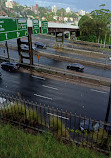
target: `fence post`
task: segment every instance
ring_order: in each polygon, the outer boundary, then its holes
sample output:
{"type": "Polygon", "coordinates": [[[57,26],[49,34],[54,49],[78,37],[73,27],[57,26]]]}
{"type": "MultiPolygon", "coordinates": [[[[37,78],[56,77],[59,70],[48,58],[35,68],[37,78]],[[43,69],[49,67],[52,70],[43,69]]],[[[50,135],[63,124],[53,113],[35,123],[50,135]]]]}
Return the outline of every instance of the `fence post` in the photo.
{"type": "Polygon", "coordinates": [[[109,118],[110,111],[111,101],[111,85],[110,83],[110,87],[109,98],[108,103],[107,110],[105,118],[105,123],[107,123],[109,118]]]}

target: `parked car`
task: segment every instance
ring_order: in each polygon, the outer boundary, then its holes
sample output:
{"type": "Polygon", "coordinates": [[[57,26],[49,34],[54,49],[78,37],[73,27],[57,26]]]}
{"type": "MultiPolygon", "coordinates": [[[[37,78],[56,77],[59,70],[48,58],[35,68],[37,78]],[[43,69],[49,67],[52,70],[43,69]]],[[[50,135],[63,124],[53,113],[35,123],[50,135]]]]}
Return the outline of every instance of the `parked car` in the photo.
{"type": "Polygon", "coordinates": [[[2,69],[4,69],[10,71],[19,70],[20,66],[19,64],[12,62],[2,62],[1,65],[2,69]]]}
{"type": "Polygon", "coordinates": [[[78,63],[73,63],[75,64],[71,64],[67,66],[67,69],[74,70],[82,72],[84,71],[84,66],[78,63]]]}
{"type": "Polygon", "coordinates": [[[101,128],[103,128],[103,124],[97,122],[91,121],[89,123],[89,120],[85,120],[84,122],[84,120],[80,122],[80,130],[82,131],[86,130],[89,131],[93,131],[97,130],[101,128]]]}
{"type": "Polygon", "coordinates": [[[36,42],[33,44],[37,47],[35,48],[42,48],[46,49],[47,47],[47,45],[40,42],[36,42]]]}

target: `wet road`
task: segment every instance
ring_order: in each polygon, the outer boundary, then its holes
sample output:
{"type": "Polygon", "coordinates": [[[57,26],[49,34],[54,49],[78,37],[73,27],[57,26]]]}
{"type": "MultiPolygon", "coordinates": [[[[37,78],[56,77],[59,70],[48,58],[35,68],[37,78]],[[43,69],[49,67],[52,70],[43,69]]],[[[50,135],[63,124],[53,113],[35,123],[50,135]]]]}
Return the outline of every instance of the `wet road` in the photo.
{"type": "MultiPolygon", "coordinates": [[[[48,106],[48,105],[52,107],[61,109],[66,110],[69,112],[80,114],[89,118],[91,118],[104,121],[105,116],[107,107],[108,101],[109,92],[99,90],[86,87],[69,83],[68,82],[58,81],[51,79],[44,78],[40,76],[36,76],[20,72],[8,72],[3,70],[0,70],[1,71],[2,71],[2,78],[0,81],[0,92],[3,92],[7,94],[17,96],[18,91],[24,99],[36,102],[48,106]]],[[[110,119],[111,121],[111,116],[110,119]]]]}
{"type": "MultiPolygon", "coordinates": [[[[66,70],[67,65],[72,63],[69,62],[59,61],[58,60],[50,59],[43,57],[40,56],[39,63],[38,60],[38,59],[36,55],[34,57],[34,63],[37,63],[44,65],[55,67],[61,68],[66,70]]],[[[106,70],[94,67],[86,66],[85,67],[84,73],[98,76],[109,78],[111,78],[111,70],[106,70]]],[[[8,51],[10,52],[10,57],[17,59],[19,59],[18,54],[18,52],[13,50],[8,51]]],[[[7,53],[5,52],[4,54],[3,49],[4,48],[0,48],[0,55],[6,56],[7,58],[7,53]]],[[[24,59],[24,62],[28,62],[28,60],[24,59]]],[[[24,55],[29,55],[25,53],[24,53],[24,55]]]]}

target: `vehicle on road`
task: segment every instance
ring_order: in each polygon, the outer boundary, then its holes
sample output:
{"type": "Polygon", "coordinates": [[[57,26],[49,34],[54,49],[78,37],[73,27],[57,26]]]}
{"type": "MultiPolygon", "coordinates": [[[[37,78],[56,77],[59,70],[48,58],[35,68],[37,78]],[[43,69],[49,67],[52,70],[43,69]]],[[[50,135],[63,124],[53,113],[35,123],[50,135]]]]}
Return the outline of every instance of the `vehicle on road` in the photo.
{"type": "MultiPolygon", "coordinates": [[[[21,44],[21,49],[29,50],[29,46],[25,44],[21,44]]],[[[38,49],[34,46],[32,46],[32,49],[34,50],[38,49]]]]}
{"type": "Polygon", "coordinates": [[[68,64],[67,69],[74,70],[81,72],[85,71],[84,70],[84,66],[78,63],[74,63],[69,65],[68,64]]]}
{"type": "Polygon", "coordinates": [[[108,48],[111,49],[111,45],[108,45],[108,48]]]}
{"type": "Polygon", "coordinates": [[[95,131],[101,128],[103,128],[103,124],[97,122],[86,120],[84,120],[80,122],[80,130],[83,131],[85,130],[90,131],[95,131]]]}
{"type": "Polygon", "coordinates": [[[20,66],[18,63],[10,62],[2,62],[1,64],[1,68],[5,70],[10,71],[19,70],[20,66]]]}
{"type": "Polygon", "coordinates": [[[46,49],[47,47],[47,45],[40,42],[36,42],[33,44],[37,47],[35,48],[41,48],[46,49]]]}

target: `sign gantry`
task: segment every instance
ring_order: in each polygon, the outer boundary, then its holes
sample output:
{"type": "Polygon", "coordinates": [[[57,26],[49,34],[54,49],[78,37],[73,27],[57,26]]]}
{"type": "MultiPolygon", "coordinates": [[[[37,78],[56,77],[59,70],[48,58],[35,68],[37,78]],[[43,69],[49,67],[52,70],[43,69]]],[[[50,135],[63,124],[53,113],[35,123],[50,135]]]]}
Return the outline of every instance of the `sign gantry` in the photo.
{"type": "MultiPolygon", "coordinates": [[[[0,18],[0,42],[9,40],[11,39],[20,38],[28,35],[27,19],[23,18],[0,18]]],[[[39,34],[40,32],[39,21],[38,19],[34,19],[32,20],[33,26],[33,34],[39,34]]],[[[44,34],[48,33],[48,21],[42,21],[41,24],[41,33],[44,34]]]]}
{"type": "Polygon", "coordinates": [[[0,42],[2,41],[6,41],[10,39],[19,38],[25,36],[29,35],[28,34],[27,29],[27,20],[25,19],[18,19],[12,18],[14,19],[10,18],[6,18],[8,19],[2,18],[4,19],[0,19],[0,42]]]}
{"type": "Polygon", "coordinates": [[[41,33],[43,34],[47,34],[48,32],[48,21],[42,21],[41,24],[41,33]]]}

